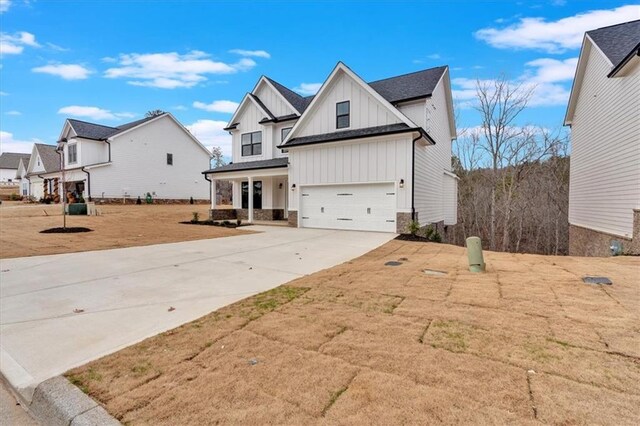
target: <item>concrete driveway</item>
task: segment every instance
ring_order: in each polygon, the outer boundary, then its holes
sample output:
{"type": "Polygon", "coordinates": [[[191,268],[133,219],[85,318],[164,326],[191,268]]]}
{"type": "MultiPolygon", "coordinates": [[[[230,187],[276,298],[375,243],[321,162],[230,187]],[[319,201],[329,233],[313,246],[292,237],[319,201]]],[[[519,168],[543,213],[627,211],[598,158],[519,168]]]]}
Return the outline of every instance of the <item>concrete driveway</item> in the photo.
{"type": "Polygon", "coordinates": [[[393,234],[254,226],[260,233],[207,240],[100,251],[0,260],[0,371],[13,387],[29,402],[38,383],[75,367],[192,320],[221,307],[257,293],[262,292],[302,276],[330,267],[366,253],[393,238],[393,234]]]}

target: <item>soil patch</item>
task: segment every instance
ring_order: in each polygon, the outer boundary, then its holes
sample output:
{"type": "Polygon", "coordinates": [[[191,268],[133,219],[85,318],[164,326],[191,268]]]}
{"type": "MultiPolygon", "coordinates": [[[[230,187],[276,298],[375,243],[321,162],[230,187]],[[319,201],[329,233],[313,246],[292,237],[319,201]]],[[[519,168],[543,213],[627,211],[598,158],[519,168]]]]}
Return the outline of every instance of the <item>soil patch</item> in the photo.
{"type": "Polygon", "coordinates": [[[394,240],[357,259],[302,278],[224,308],[185,325],[68,372],[67,376],[125,424],[161,425],[230,423],[255,424],[540,424],[633,424],[640,416],[640,349],[639,287],[637,281],[638,258],[586,258],[522,255],[484,251],[488,272],[480,274],[468,272],[465,249],[451,245],[394,240]],[[615,286],[585,286],[581,278],[586,275],[605,275],[615,281],[615,286]],[[445,276],[425,275],[426,270],[447,271],[445,276]],[[387,267],[385,262],[401,260],[401,267],[387,267]]]}
{"type": "Polygon", "coordinates": [[[49,228],[39,232],[45,234],[56,233],[73,233],[92,232],[93,230],[88,228],[82,227],[57,227],[53,228],[49,228]]]}

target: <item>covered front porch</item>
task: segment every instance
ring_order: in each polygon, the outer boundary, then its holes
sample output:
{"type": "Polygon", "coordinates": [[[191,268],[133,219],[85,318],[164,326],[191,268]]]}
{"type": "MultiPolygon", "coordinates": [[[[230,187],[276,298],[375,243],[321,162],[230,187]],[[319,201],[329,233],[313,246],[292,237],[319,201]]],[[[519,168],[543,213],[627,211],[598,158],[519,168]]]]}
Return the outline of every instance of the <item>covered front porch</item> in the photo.
{"type": "Polygon", "coordinates": [[[210,220],[230,220],[239,219],[252,223],[259,221],[286,221],[288,217],[288,178],[287,157],[269,160],[235,163],[224,166],[205,172],[206,177],[211,181],[211,201],[210,220]],[[232,208],[217,205],[218,182],[223,180],[232,182],[232,208]]]}

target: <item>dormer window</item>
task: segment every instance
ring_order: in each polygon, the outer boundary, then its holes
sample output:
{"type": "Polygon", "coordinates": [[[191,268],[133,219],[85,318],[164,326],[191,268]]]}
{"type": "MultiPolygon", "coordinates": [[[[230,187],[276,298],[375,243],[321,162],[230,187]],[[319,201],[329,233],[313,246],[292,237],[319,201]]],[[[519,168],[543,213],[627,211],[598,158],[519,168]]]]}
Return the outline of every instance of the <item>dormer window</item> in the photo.
{"type": "Polygon", "coordinates": [[[72,144],[68,145],[68,160],[69,164],[73,164],[77,162],[77,145],[75,144],[72,144]]]}
{"type": "Polygon", "coordinates": [[[262,139],[262,134],[261,130],[256,132],[241,134],[241,152],[242,156],[248,156],[261,155],[262,151],[261,149],[262,139]]]}
{"type": "Polygon", "coordinates": [[[340,102],[336,104],[336,129],[347,128],[350,126],[350,101],[343,101],[345,102],[340,102]]]}

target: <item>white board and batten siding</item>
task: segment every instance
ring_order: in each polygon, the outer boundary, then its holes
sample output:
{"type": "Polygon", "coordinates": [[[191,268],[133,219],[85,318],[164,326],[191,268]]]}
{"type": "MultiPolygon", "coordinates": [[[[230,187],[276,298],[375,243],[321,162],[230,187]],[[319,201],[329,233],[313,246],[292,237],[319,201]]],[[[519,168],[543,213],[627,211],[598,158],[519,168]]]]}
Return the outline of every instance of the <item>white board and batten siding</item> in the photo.
{"type": "Polygon", "coordinates": [[[237,127],[232,133],[232,156],[234,163],[238,163],[242,162],[264,160],[272,158],[269,148],[271,145],[271,135],[267,132],[263,131],[265,127],[258,122],[266,116],[253,102],[249,101],[245,103],[243,108],[236,120],[239,123],[237,127]],[[260,155],[242,156],[241,145],[241,135],[247,133],[255,132],[262,131],[262,153],[260,155]]]}
{"type": "Polygon", "coordinates": [[[300,195],[300,188],[312,185],[357,184],[372,183],[394,183],[396,190],[396,207],[398,212],[411,212],[411,149],[412,139],[410,135],[394,135],[350,142],[323,143],[316,146],[299,147],[290,151],[289,156],[289,185],[296,184],[297,189],[289,192],[289,210],[298,210],[300,195]],[[399,189],[399,183],[401,179],[405,182],[404,187],[399,189]]]}
{"type": "Polygon", "coordinates": [[[131,197],[144,196],[147,192],[154,193],[156,198],[177,199],[209,199],[209,183],[200,172],[210,167],[210,157],[171,117],[166,116],[114,137],[112,143],[112,164],[90,169],[92,197],[122,197],[126,193],[131,197]],[[167,153],[173,154],[173,165],[167,165],[167,153]]]}
{"type": "Polygon", "coordinates": [[[331,81],[329,86],[322,94],[322,99],[314,100],[314,114],[296,130],[296,137],[324,134],[338,131],[364,128],[394,124],[402,122],[388,108],[376,99],[348,75],[340,71],[341,74],[331,81]],[[350,127],[343,129],[336,129],[336,104],[343,101],[350,101],[350,127]]]}
{"type": "Polygon", "coordinates": [[[409,113],[412,120],[419,120],[429,135],[435,140],[436,144],[427,146],[416,145],[415,154],[415,196],[414,204],[418,217],[419,222],[424,225],[445,220],[445,224],[456,224],[456,212],[452,210],[451,203],[446,201],[452,197],[451,191],[445,189],[453,185],[457,187],[457,180],[452,178],[454,182],[445,182],[445,172],[451,169],[451,142],[452,136],[450,131],[445,89],[442,79],[434,90],[432,96],[423,103],[424,107],[422,111],[423,119],[419,117],[419,110],[415,104],[410,104],[408,108],[400,107],[401,111],[409,113]]]}
{"type": "Polygon", "coordinates": [[[571,154],[569,220],[571,224],[611,234],[631,238],[633,230],[633,209],[640,209],[640,67],[636,66],[626,77],[606,78],[612,67],[597,48],[590,48],[583,81],[578,96],[571,129],[572,149],[571,154]]]}

